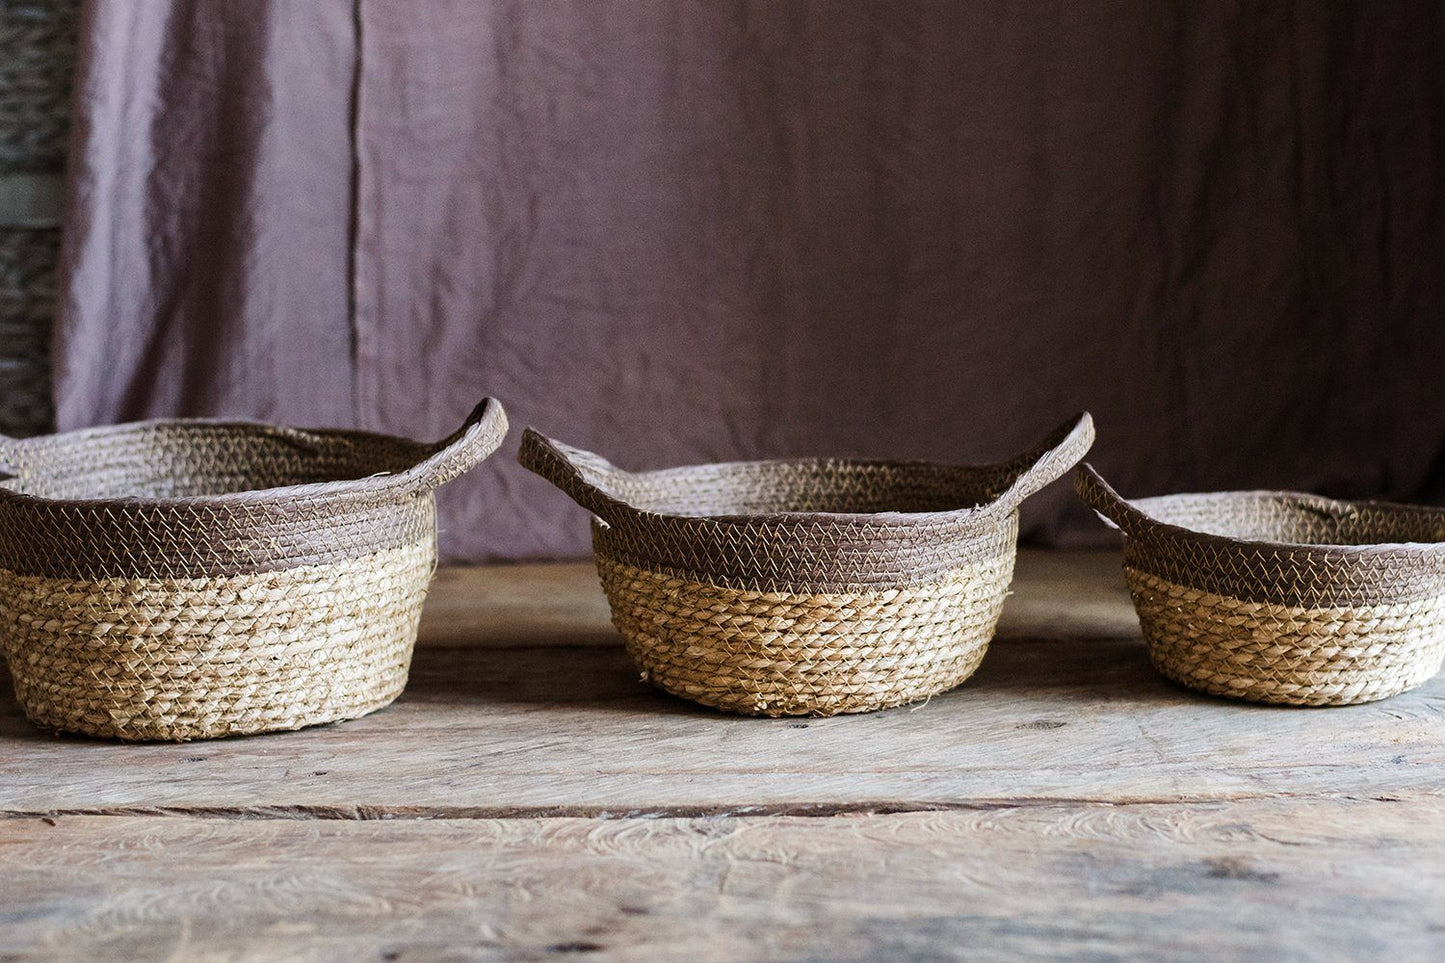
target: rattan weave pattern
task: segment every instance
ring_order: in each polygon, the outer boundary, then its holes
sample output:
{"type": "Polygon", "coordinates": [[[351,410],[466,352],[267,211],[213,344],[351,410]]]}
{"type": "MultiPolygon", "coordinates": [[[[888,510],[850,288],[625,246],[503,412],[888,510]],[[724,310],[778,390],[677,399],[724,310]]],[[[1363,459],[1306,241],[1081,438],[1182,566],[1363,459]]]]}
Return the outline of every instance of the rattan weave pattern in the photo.
{"type": "Polygon", "coordinates": [[[1384,698],[1420,684],[1438,671],[1445,654],[1445,509],[1372,502],[1344,502],[1284,491],[1192,494],[1125,501],[1087,464],[1078,474],[1077,488],[1084,501],[1125,533],[1125,574],[1155,666],[1166,676],[1203,691],[1253,701],[1295,705],[1344,705],[1384,698]]]}
{"type": "Polygon", "coordinates": [[[612,605],[614,621],[644,679],[665,690],[709,706],[748,715],[828,715],[881,709],[914,701],[958,686],[976,671],[992,638],[1012,576],[1016,527],[1013,516],[998,531],[999,552],[953,571],[935,582],[877,590],[818,594],[750,591],[702,583],[597,557],[602,583],[612,605]]]}
{"type": "Polygon", "coordinates": [[[29,435],[50,429],[53,423],[49,370],[49,342],[56,299],[56,268],[60,239],[59,230],[0,226],[0,433],[29,435]]]}
{"type": "Polygon", "coordinates": [[[57,170],[64,162],[68,140],[70,114],[69,101],[76,54],[80,0],[8,0],[0,6],[0,170],[57,170]]]}
{"type": "Polygon", "coordinates": [[[982,468],[823,459],[722,464],[639,473],[624,472],[591,453],[563,446],[532,431],[525,432],[520,460],[593,512],[594,550],[614,620],[644,678],[668,692],[731,711],[771,716],[869,711],[923,699],[961,683],[977,666],[992,635],[1013,571],[1019,502],[1076,464],[1093,440],[1092,422],[1085,413],[1063,426],[1032,452],[1006,463],[982,468]]]}
{"type": "Polygon", "coordinates": [[[0,573],[0,621],[16,692],[30,719],[44,728],[129,739],[199,738],[284,729],[358,717],[392,702],[405,685],[416,628],[434,562],[434,543],[424,535],[412,544],[332,564],[210,578],[70,580],[0,573]]]}
{"type": "Polygon", "coordinates": [[[391,702],[404,684],[422,601],[436,562],[434,489],[480,462],[499,445],[507,426],[501,407],[489,399],[475,410],[462,430],[434,446],[353,431],[308,431],[245,423],[182,421],[140,423],[22,440],[0,439],[0,464],[8,477],[0,485],[0,632],[18,696],[28,716],[40,726],[122,739],[191,739],[291,728],[355,717],[391,702]]]}
{"type": "MultiPolygon", "coordinates": [[[[76,53],[80,0],[5,0],[0,3],[0,179],[17,173],[57,176],[63,168],[68,144],[70,95],[76,53]]],[[[49,339],[54,311],[60,232],[54,223],[13,222],[0,212],[0,433],[30,435],[50,430],[53,424],[49,369],[49,339]]]]}

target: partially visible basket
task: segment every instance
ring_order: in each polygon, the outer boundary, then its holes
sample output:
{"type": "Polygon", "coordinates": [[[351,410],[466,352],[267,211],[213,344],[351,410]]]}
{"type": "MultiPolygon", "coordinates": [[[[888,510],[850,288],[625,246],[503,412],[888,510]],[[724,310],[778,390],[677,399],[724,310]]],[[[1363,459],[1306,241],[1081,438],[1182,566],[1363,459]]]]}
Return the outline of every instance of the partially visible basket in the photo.
{"type": "Polygon", "coordinates": [[[1166,677],[1204,692],[1259,702],[1295,705],[1345,705],[1382,699],[1420,685],[1438,672],[1445,654],[1445,509],[1367,502],[1342,502],[1307,494],[1258,491],[1176,495],[1125,501],[1087,464],[1077,475],[1077,490],[1085,502],[1124,533],[1125,573],[1154,666],[1166,677]]]}
{"type": "Polygon", "coordinates": [[[990,468],[864,461],[806,460],[716,464],[640,473],[628,473],[595,456],[526,431],[520,460],[592,512],[596,560],[615,623],[644,679],[675,695],[733,712],[772,716],[863,712],[920,700],[960,684],[976,670],[991,638],[1013,574],[1019,503],[1073,466],[1092,444],[1093,424],[1086,413],[1059,429],[1033,452],[990,468]]]}
{"type": "Polygon", "coordinates": [[[59,170],[64,164],[70,125],[70,96],[73,84],[81,10],[80,0],[3,0],[0,4],[0,171],[59,170]]]}
{"type": "Polygon", "coordinates": [[[134,740],[181,740],[289,729],[361,716],[393,701],[405,684],[422,603],[436,562],[434,489],[477,464],[499,445],[507,426],[501,406],[489,399],[475,410],[462,430],[434,445],[356,431],[312,431],[248,423],[159,420],[0,443],[0,632],[19,701],[30,720],[44,728],[134,740]]]}
{"type": "Polygon", "coordinates": [[[31,435],[50,430],[53,424],[49,365],[51,324],[56,300],[56,268],[60,239],[59,229],[12,228],[0,223],[0,433],[31,435]]]}

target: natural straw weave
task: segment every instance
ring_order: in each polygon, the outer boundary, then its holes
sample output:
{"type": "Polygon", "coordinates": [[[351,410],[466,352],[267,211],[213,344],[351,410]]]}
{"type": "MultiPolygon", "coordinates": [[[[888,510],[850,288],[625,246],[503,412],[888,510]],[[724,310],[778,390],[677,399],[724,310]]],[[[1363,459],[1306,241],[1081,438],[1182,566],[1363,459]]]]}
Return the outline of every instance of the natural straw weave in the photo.
{"type": "Polygon", "coordinates": [[[49,372],[51,323],[56,301],[56,270],[60,239],[59,229],[10,228],[0,223],[0,432],[27,435],[52,430],[53,420],[49,372]]]}
{"type": "Polygon", "coordinates": [[[1154,665],[1165,676],[1201,691],[1253,701],[1293,705],[1345,705],[1382,699],[1420,685],[1437,673],[1445,656],[1445,509],[1367,502],[1346,502],[1289,492],[1237,492],[1175,495],[1126,502],[1087,464],[1078,473],[1077,488],[1084,501],[1124,532],[1126,577],[1154,665]]]}
{"type": "Polygon", "coordinates": [[[958,685],[976,670],[989,643],[1012,577],[1019,502],[1074,466],[1093,440],[1092,423],[1086,413],[1058,430],[1033,452],[991,467],[958,467],[919,463],[810,460],[715,464],[634,474],[527,430],[520,460],[592,512],[595,555],[613,619],[644,679],[677,696],[751,716],[826,715],[874,710],[917,701],[958,685]]]}
{"type": "Polygon", "coordinates": [[[507,428],[502,408],[489,398],[456,434],[432,446],[366,432],[301,430],[250,423],[179,421],[138,423],[0,443],[0,631],[18,699],[33,723],[51,729],[133,740],[183,740],[288,729],[358,717],[390,703],[405,685],[419,615],[437,557],[434,489],[477,464],[498,446],[507,428]]]}
{"type": "Polygon", "coordinates": [[[70,124],[70,96],[76,59],[81,3],[77,0],[5,0],[0,3],[0,172],[57,170],[64,164],[70,124]]]}

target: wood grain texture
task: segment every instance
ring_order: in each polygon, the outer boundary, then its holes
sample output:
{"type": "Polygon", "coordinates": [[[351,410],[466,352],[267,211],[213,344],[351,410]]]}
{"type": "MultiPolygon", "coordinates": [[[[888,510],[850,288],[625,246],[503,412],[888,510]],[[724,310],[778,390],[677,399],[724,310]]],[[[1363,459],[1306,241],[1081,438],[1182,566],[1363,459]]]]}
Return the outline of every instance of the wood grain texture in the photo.
{"type": "Polygon", "coordinates": [[[538,819],[358,822],[92,817],[0,820],[0,923],[11,958],[231,960],[603,959],[662,960],[1131,959],[1218,960],[1440,959],[1445,945],[1445,800],[1429,798],[1390,802],[1258,800],[1178,806],[1051,805],[872,816],[590,820],[538,819]]]}
{"type": "Polygon", "coordinates": [[[612,629],[590,564],[442,571],[428,605],[410,687],[397,705],[365,719],[292,734],[176,745],[127,745],[42,734],[25,722],[0,679],[0,843],[0,959],[338,960],[379,959],[875,960],[912,959],[1437,960],[1445,950],[1445,682],[1382,703],[1335,710],[1266,709],[1203,697],[1166,683],[1149,668],[1115,554],[1024,554],[997,640],[975,679],[924,706],[825,720],[733,718],[665,696],[639,684],[612,629]]]}
{"type": "Polygon", "coordinates": [[[445,567],[438,570],[425,607],[417,646],[452,648],[533,646],[594,646],[614,649],[622,643],[609,623],[609,612],[593,562],[583,562],[475,567],[445,567]]]}
{"type": "Polygon", "coordinates": [[[935,808],[1014,800],[1162,801],[1338,794],[1366,797],[1445,793],[1445,679],[1382,703],[1328,710],[1257,707],[1200,696],[1164,681],[1149,667],[1112,557],[1108,587],[1091,584],[1091,556],[1077,580],[1054,568],[1059,560],[1025,555],[1004,632],[972,681],[926,704],[873,714],[818,720],[738,718],[701,708],[642,686],[615,639],[606,646],[605,610],[584,614],[595,585],[584,568],[557,568],[539,592],[527,588],[524,568],[450,575],[438,588],[408,691],[396,705],[365,719],[291,734],[180,745],[127,745],[42,734],[26,723],[8,694],[0,708],[0,811],[16,813],[178,811],[318,815],[486,816],[528,814],[768,812],[935,808]],[[488,615],[478,615],[450,642],[437,617],[469,589],[477,590],[476,610],[507,609],[518,640],[508,647],[487,638],[488,615]],[[522,644],[526,600],[552,614],[538,617],[533,644],[522,644]],[[1099,609],[1092,622],[1073,601],[1079,594],[1099,609]],[[1113,636],[1125,616],[1133,634],[1113,636]]]}

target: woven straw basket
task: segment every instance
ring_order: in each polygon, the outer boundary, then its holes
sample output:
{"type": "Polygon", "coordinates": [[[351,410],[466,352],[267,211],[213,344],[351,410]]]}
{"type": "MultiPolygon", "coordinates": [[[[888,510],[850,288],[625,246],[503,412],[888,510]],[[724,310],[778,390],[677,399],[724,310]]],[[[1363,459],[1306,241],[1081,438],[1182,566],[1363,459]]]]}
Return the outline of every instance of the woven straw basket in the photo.
{"type": "Polygon", "coordinates": [[[881,709],[927,698],[967,680],[983,659],[1013,574],[1019,502],[1074,466],[1092,444],[1093,424],[1086,413],[1055,432],[1033,452],[991,467],[957,467],[920,463],[808,460],[716,464],[631,474],[597,456],[559,444],[530,430],[524,434],[521,461],[592,512],[595,555],[614,621],[644,679],[675,695],[730,711],[753,715],[828,715],[881,709]]]}
{"type": "Polygon", "coordinates": [[[1288,492],[1235,492],[1178,495],[1125,501],[1087,464],[1077,476],[1077,490],[1086,503],[1124,532],[1126,577],[1154,666],[1168,678],[1204,692],[1259,702],[1295,705],[1344,705],[1378,700],[1421,685],[1440,670],[1445,644],[1445,510],[1371,502],[1346,502],[1288,492]]]}
{"type": "Polygon", "coordinates": [[[21,440],[0,439],[0,632],[19,701],[30,720],[45,728],[133,740],[181,740],[291,729],[361,716],[393,701],[405,684],[420,611],[436,561],[435,488],[477,464],[498,446],[507,428],[502,408],[490,398],[475,410],[462,430],[434,446],[364,432],[299,430],[249,423],[163,420],[21,440]]]}

